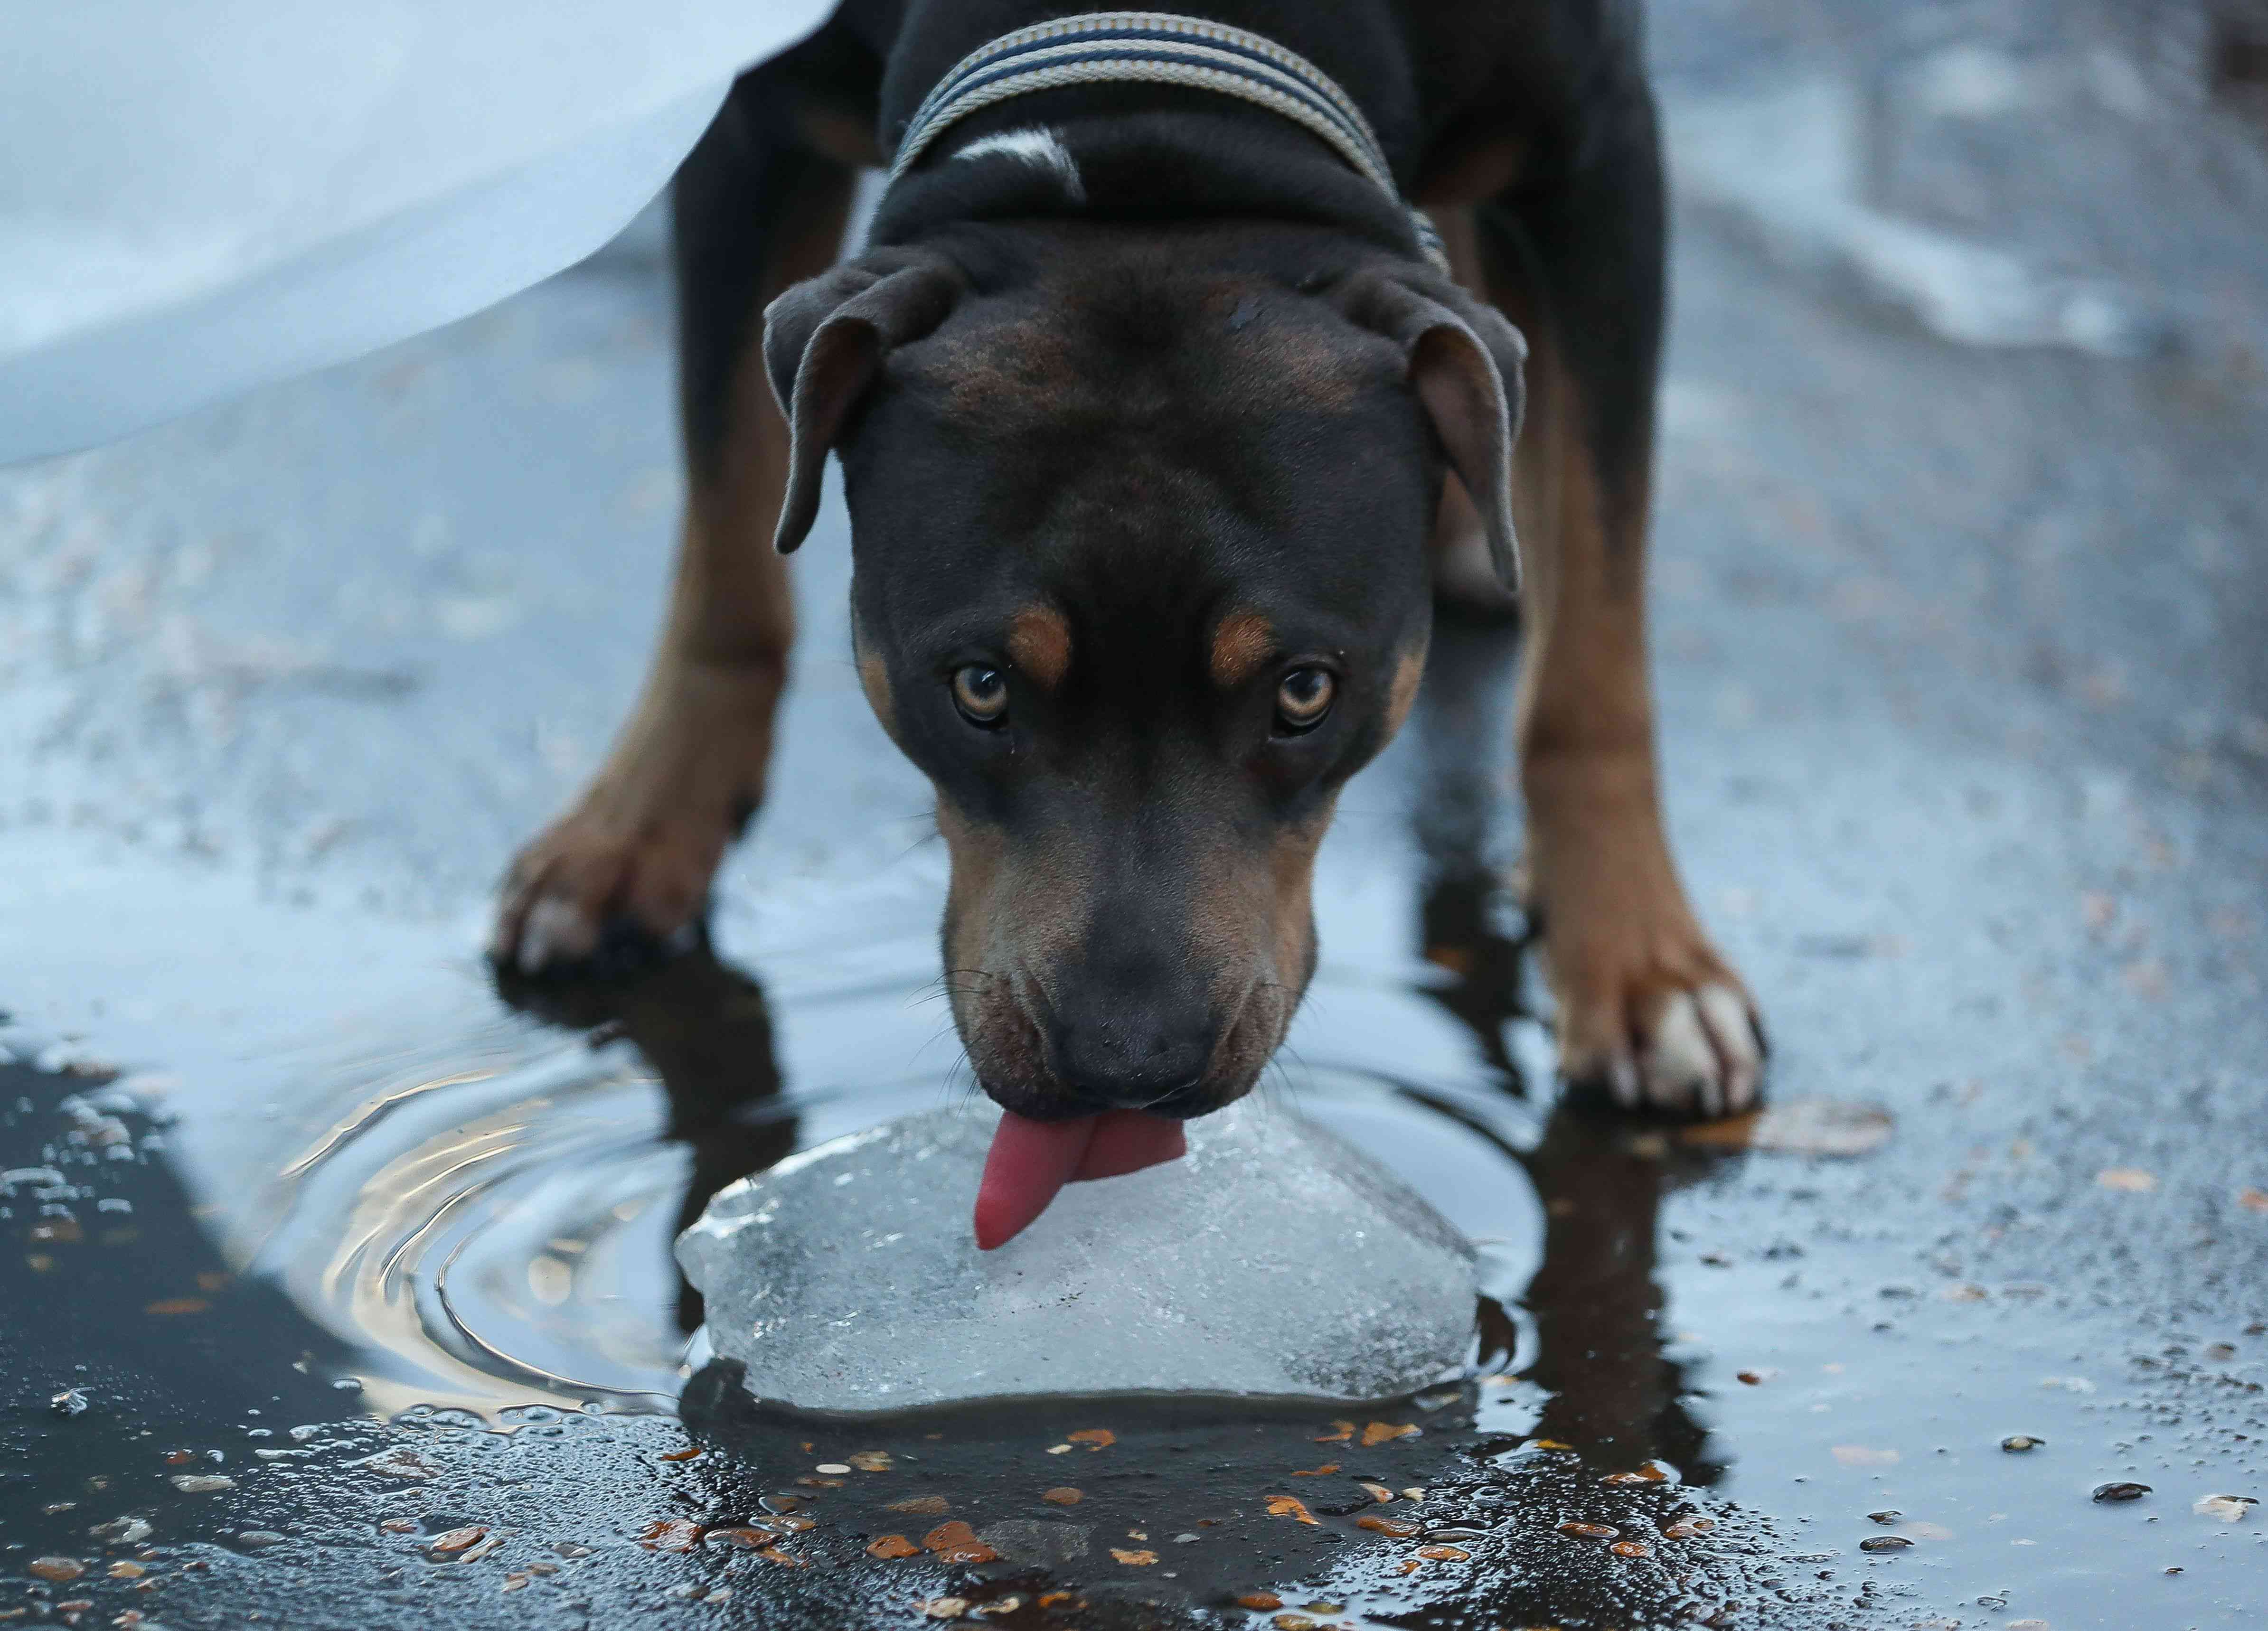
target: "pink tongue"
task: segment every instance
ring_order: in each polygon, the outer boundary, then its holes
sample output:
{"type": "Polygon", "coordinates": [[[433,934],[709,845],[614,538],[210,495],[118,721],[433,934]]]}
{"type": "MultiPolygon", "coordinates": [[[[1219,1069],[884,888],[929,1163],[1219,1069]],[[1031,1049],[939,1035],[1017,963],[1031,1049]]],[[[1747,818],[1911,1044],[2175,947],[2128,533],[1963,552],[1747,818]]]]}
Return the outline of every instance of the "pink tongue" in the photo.
{"type": "Polygon", "coordinates": [[[1005,1111],[990,1150],[975,1207],[975,1231],[980,1250],[990,1251],[1007,1242],[1041,1216],[1066,1182],[1116,1177],[1185,1155],[1185,1133],[1181,1121],[1135,1111],[1110,1111],[1070,1120],[1042,1122],[1005,1111]]]}

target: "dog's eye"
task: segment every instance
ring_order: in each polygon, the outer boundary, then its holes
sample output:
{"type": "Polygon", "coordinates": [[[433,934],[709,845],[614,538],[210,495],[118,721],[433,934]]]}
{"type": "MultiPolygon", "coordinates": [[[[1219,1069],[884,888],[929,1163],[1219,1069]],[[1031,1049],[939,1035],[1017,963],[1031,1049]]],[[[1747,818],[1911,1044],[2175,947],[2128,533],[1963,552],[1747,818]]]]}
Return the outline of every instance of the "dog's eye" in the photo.
{"type": "Polygon", "coordinates": [[[954,672],[951,683],[954,702],[962,716],[973,724],[987,729],[998,726],[1005,720],[1009,695],[1005,677],[998,669],[985,664],[967,664],[954,672]]]}
{"type": "Polygon", "coordinates": [[[1280,732],[1298,735],[1314,729],[1329,712],[1336,695],[1336,678],[1329,670],[1311,665],[1291,669],[1280,680],[1277,694],[1277,719],[1280,732]]]}

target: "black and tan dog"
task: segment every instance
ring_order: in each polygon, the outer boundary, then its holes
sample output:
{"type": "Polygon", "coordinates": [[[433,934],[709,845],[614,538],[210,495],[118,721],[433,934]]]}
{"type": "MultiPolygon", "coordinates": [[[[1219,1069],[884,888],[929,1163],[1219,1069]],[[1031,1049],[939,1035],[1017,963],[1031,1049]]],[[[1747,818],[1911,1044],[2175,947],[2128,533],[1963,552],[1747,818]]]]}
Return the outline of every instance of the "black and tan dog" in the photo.
{"type": "Polygon", "coordinates": [[[954,870],[943,940],[955,1018],[981,1083],[1021,1123],[1105,1131],[1057,1159],[1103,1172],[1157,1157],[1179,1124],[1245,1093],[1280,1040],[1314,965],[1310,867],[1341,787],[1398,729],[1419,682],[1435,598],[1488,599],[1516,528],[1526,565],[1517,748],[1565,1071],[1632,1108],[1721,1114],[1754,1100],[1763,1051],[1748,995],[1692,915],[1662,835],[1644,641],[1644,567],[1663,278],[1663,181],[1634,0],[1215,0],[1202,15],[1304,57],[1359,105],[1403,196],[1430,210],[1449,250],[1444,275],[1395,197],[1293,117],[1200,84],[1067,84],[1017,93],[957,121],[890,183],[863,256],[834,268],[857,172],[887,161],[929,92],[971,51],[1065,10],[1024,0],[848,0],[815,36],[746,75],[674,184],[682,412],[692,490],[668,626],[636,716],[582,802],[518,858],[499,917],[497,953],[530,970],[586,957],[615,922],[667,936],[700,915],[722,852],[760,803],[793,626],[782,555],[810,526],[827,451],[841,457],[853,526],[857,663],[888,734],[932,780],[954,870]]]}

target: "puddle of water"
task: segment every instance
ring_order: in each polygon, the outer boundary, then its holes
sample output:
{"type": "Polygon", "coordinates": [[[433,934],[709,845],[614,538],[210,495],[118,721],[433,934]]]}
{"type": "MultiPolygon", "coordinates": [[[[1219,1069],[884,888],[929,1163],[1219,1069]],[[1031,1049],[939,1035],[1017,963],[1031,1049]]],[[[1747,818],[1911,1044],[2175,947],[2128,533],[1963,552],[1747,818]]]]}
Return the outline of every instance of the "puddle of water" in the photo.
{"type": "MultiPolygon", "coordinates": [[[[1901,1153],[1862,1113],[1784,1120],[1756,1155],[1589,1119],[1553,1101],[1515,915],[1472,885],[1432,886],[1359,809],[1327,853],[1320,894],[1327,957],[1315,994],[1268,1085],[1391,1164],[1488,1249],[1482,1364],[1467,1389],[1356,1419],[1149,1404],[1014,1407],[853,1427],[762,1415],[716,1367],[687,1377],[686,1341],[701,1315],[666,1247],[716,1187],[795,1150],[968,1091],[933,991],[934,860],[785,909],[727,906],[711,949],[603,984],[490,987],[442,937],[223,905],[201,885],[159,884],[166,922],[196,921],[219,952],[151,957],[106,1021],[105,1040],[145,1068],[114,1082],[19,1029],[0,1069],[0,1308],[7,1311],[10,1460],[0,1477],[0,1612],[239,1620],[247,1611],[357,1626],[554,1614],[600,1623],[650,1608],[756,1602],[779,1625],[904,1624],[1507,1626],[2251,1624],[2268,1576],[2251,1508],[2191,1510],[2194,1500],[2260,1493],[2238,1445],[2260,1443],[2258,1354],[2194,1343],[2182,1362],[2227,1371],[2231,1411],[2191,1422],[2169,1415],[2107,1359],[2101,1314],[2049,1288],[1912,1280],[1911,1253],[1885,1245],[1878,1178],[1901,1153]],[[2133,1502],[2090,1498],[2116,1479],[2154,1487],[2133,1502]],[[1845,1140],[1855,1159],[1803,1154],[1814,1137],[1845,1140]]],[[[39,925],[47,982],[114,980],[126,955],[93,879],[62,872],[39,925]]],[[[1420,771],[1438,814],[1473,769],[1451,759],[1420,771]]],[[[113,891],[152,912],[145,878],[113,891]]]]}

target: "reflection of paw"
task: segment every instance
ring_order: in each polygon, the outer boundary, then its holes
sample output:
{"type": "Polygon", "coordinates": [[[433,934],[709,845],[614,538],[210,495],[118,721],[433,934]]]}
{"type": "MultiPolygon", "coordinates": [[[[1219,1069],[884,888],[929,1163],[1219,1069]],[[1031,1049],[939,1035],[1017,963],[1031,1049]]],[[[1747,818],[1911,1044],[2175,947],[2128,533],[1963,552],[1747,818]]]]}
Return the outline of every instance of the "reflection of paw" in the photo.
{"type": "Polygon", "coordinates": [[[1713,1118],[1745,1112],[1759,1100],[1765,1047],[1760,1022],[1740,982],[1704,943],[1698,943],[1675,973],[1657,966],[1553,967],[1553,983],[1559,992],[1560,1069],[1572,1085],[1608,1094],[1617,1107],[1684,1117],[1713,1118]]]}

